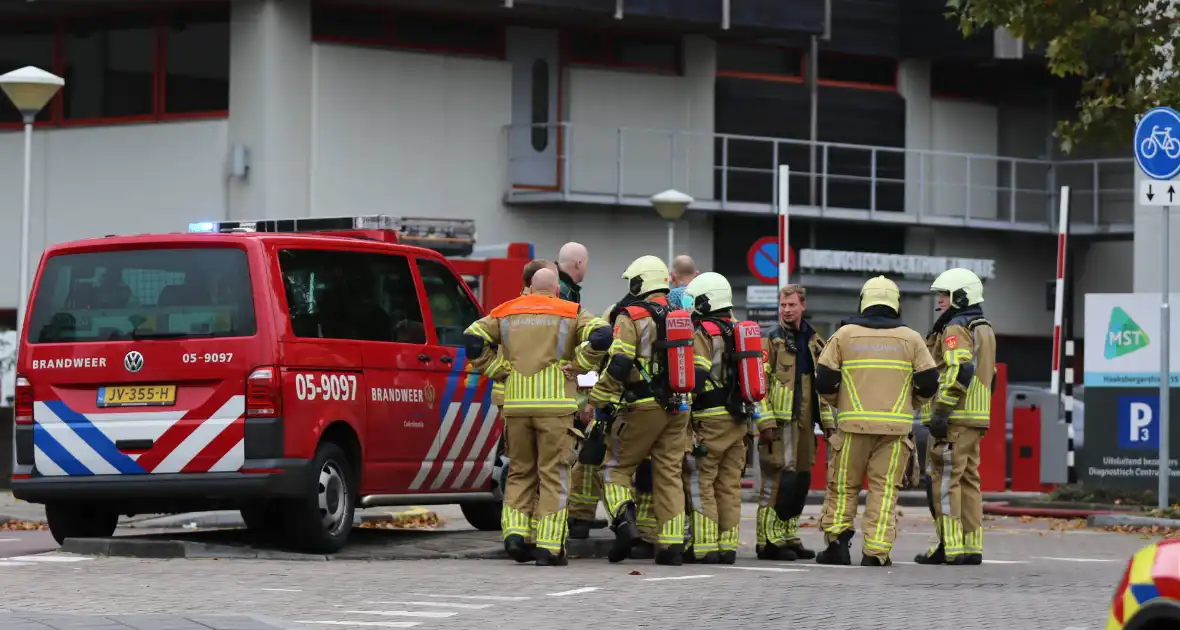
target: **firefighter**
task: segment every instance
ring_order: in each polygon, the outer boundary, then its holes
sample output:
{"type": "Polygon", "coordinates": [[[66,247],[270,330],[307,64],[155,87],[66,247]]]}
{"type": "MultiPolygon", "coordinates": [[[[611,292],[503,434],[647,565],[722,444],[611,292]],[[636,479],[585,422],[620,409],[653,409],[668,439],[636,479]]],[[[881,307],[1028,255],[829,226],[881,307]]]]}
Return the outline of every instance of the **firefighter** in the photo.
{"type": "Polygon", "coordinates": [[[621,277],[629,282],[629,294],[638,299],[617,315],[607,364],[589,397],[597,420],[610,425],[607,460],[602,470],[605,499],[616,541],[607,557],[612,562],[619,562],[628,557],[634,544],[642,538],[637,525],[637,508],[633,494],[633,475],[646,457],[651,456],[653,502],[657,525],[656,543],[661,547],[655,554],[655,563],[674,566],[682,564],[684,536],[684,500],[681,476],[689,413],[674,406],[668,398],[664,361],[659,355],[657,333],[659,326],[650,308],[658,314],[667,308],[666,296],[669,290],[669,274],[665,263],[656,256],[642,256],[630,264],[621,277]]]}
{"type": "Polygon", "coordinates": [[[860,294],[860,315],[843,321],[819,357],[814,387],[836,411],[837,431],[829,440],[832,453],[821,526],[828,546],[816,556],[820,564],[851,565],[850,549],[862,478],[868,477],[868,494],[863,522],[862,566],[891,566],[890,554],[896,534],[896,501],[913,443],[910,437],[915,402],[923,405],[938,389],[938,372],[921,335],[900,323],[900,293],[895,283],[881,275],[865,282],[860,294]]]}
{"type": "MultiPolygon", "coordinates": [[[[642,461],[634,474],[632,496],[636,506],[636,524],[640,534],[640,539],[633,542],[629,557],[638,560],[649,560],[654,558],[658,534],[658,525],[654,511],[654,495],[652,485],[651,461],[650,456],[642,461]]],[[[620,300],[606,309],[601,317],[613,326],[614,315],[624,307],[636,301],[637,297],[627,294],[620,300]]],[[[601,466],[596,466],[595,487],[601,497],[601,466]]],[[[593,525],[597,528],[597,520],[593,525]]]]}
{"type": "Polygon", "coordinates": [[[737,556],[741,515],[741,478],[745,468],[750,418],[740,412],[742,406],[734,405],[738,375],[729,359],[733,352],[732,290],[728,281],[720,274],[708,272],[695,277],[685,288],[685,295],[693,301],[695,318],[694,344],[695,388],[693,394],[691,424],[694,448],[685,459],[683,478],[692,534],[683,558],[690,562],[734,564],[737,556]]]}
{"type": "Polygon", "coordinates": [[[981,305],[984,300],[982,282],[977,275],[967,269],[955,268],[942,273],[932,283],[931,290],[936,293],[940,315],[926,341],[940,372],[939,385],[934,400],[923,409],[923,423],[928,425],[930,436],[927,452],[927,493],[939,538],[939,544],[914,560],[920,564],[980,565],[983,557],[982,500],[979,471],[980,443],[990,422],[992,388],[994,384],[996,344],[994,329],[984,317],[981,305]]]}
{"type": "Polygon", "coordinates": [[[787,561],[816,558],[815,552],[803,546],[799,533],[799,519],[805,506],[811,483],[811,470],[815,463],[817,442],[813,426],[820,425],[826,437],[830,438],[835,429],[831,408],[819,398],[813,386],[814,370],[825,344],[824,340],[802,317],[806,307],[806,291],[801,285],[787,285],[779,291],[779,323],[768,332],[765,339],[767,369],[770,376],[770,390],[764,414],[758,424],[758,462],[760,469],[759,505],[756,520],[756,551],[760,559],[787,561]]]}
{"type": "Polygon", "coordinates": [[[611,345],[611,329],[606,323],[572,303],[557,298],[558,276],[549,269],[538,270],[533,277],[530,294],[509,300],[465,330],[465,350],[473,368],[481,371],[494,361],[499,350],[508,364],[503,409],[509,465],[502,517],[502,527],[506,552],[519,563],[534,559],[538,566],[565,566],[565,544],[567,532],[568,468],[572,462],[577,432],[573,425],[578,410],[574,387],[560,370],[562,360],[596,362],[611,345]]]}

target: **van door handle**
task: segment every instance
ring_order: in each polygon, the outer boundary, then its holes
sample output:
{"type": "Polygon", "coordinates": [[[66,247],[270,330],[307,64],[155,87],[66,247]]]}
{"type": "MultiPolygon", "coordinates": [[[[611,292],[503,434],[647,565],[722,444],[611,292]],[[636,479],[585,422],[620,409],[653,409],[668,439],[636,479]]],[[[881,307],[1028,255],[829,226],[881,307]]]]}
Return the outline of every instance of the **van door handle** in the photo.
{"type": "Polygon", "coordinates": [[[422,353],[418,355],[418,360],[421,362],[427,362],[431,360],[431,357],[424,353],[422,353]]]}
{"type": "Polygon", "coordinates": [[[454,359],[449,355],[443,355],[440,359],[443,363],[447,364],[451,364],[452,363],[454,359]]]}

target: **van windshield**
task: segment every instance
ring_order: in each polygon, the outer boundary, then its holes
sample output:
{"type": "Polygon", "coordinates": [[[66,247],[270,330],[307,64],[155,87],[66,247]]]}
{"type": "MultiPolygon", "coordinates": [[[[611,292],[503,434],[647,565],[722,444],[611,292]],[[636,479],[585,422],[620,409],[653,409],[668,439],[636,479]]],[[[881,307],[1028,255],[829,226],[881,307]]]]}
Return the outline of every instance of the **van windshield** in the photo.
{"type": "Polygon", "coordinates": [[[143,339],[168,339],[251,336],[257,331],[246,253],[235,248],[192,248],[188,249],[142,249],[59,255],[49,258],[44,264],[37,294],[33,302],[27,338],[30,343],[91,342],[143,339]]]}

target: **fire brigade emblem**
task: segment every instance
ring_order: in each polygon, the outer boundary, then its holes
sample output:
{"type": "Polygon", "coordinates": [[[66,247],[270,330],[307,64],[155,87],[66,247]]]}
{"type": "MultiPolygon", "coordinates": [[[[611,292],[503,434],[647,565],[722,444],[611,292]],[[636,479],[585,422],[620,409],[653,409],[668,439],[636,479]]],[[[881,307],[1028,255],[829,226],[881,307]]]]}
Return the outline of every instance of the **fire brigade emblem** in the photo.
{"type": "Polygon", "coordinates": [[[764,363],[768,363],[769,361],[769,351],[767,348],[763,348],[762,351],[762,359],[764,363]]]}
{"type": "Polygon", "coordinates": [[[957,346],[957,336],[952,335],[945,338],[945,346],[949,349],[955,349],[957,346]]]}
{"type": "Polygon", "coordinates": [[[427,382],[424,387],[423,390],[424,399],[428,408],[429,409],[433,409],[436,396],[436,390],[430,382],[427,382]]]}

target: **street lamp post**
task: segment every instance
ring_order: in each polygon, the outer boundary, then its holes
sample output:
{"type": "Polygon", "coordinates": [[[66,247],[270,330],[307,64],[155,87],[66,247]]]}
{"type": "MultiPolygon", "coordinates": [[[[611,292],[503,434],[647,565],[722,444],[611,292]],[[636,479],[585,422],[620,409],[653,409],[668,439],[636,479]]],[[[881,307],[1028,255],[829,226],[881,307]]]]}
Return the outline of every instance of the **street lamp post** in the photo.
{"type": "Polygon", "coordinates": [[[693,197],[673,189],[670,189],[652,196],[650,202],[661,218],[667,220],[668,248],[668,265],[671,270],[675,256],[674,235],[675,222],[683,216],[688,208],[694,201],[693,197]]]}
{"type": "Polygon", "coordinates": [[[62,78],[31,65],[0,75],[0,87],[22,116],[24,125],[24,150],[23,201],[22,208],[18,306],[16,326],[18,345],[22,335],[29,291],[29,244],[31,193],[31,158],[33,125],[36,117],[65,83],[62,78]]]}

